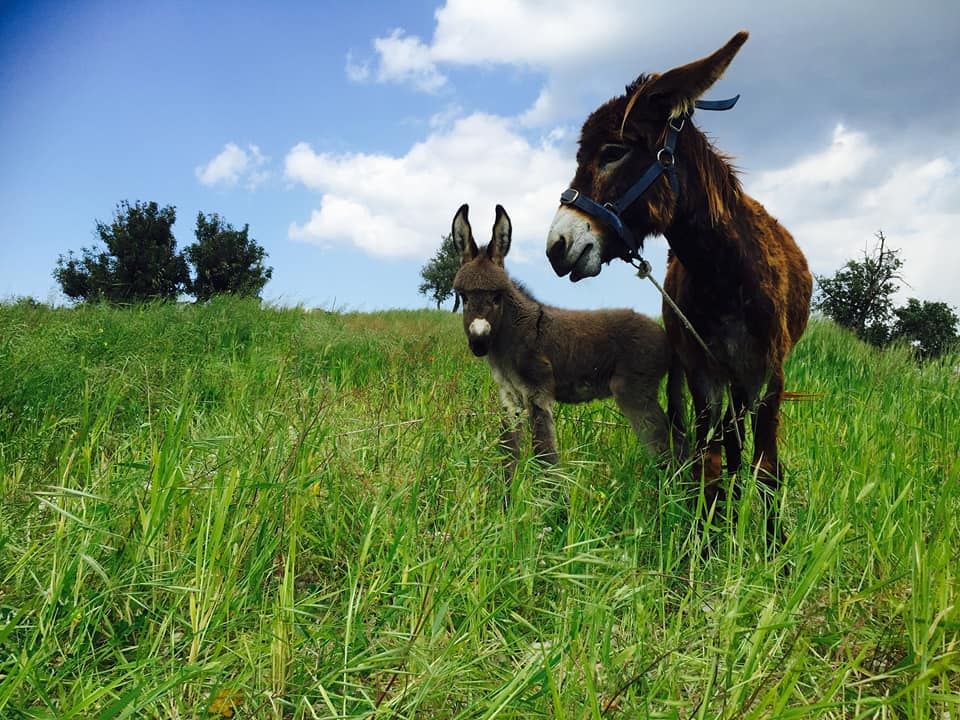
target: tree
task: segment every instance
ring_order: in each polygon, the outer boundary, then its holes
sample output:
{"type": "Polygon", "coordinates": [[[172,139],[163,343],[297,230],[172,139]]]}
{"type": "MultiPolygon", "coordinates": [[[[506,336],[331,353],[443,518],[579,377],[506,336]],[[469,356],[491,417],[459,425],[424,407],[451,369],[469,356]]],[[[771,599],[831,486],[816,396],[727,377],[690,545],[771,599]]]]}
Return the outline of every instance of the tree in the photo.
{"type": "Polygon", "coordinates": [[[113,220],[109,225],[96,221],[96,233],[106,249],[82,248],[82,258],[77,258],[72,251],[66,256],[60,255],[53,275],[66,295],[74,300],[88,301],[103,300],[119,304],[152,299],[173,299],[189,285],[189,274],[184,256],[176,252],[176,243],[172,230],[176,215],[175,207],[168,206],[161,209],[156,202],[130,204],[125,200],[117,205],[113,220]]]}
{"type": "Polygon", "coordinates": [[[272,276],[272,268],[263,264],[267,254],[264,249],[248,236],[250,226],[245,224],[242,230],[236,230],[216,213],[204,215],[201,211],[197,217],[195,233],[196,242],[185,248],[184,254],[194,268],[195,276],[189,287],[199,301],[205,301],[216,294],[232,294],[258,297],[264,286],[272,276]]]}
{"type": "Polygon", "coordinates": [[[452,233],[442,237],[441,245],[434,257],[425,264],[421,270],[421,276],[424,280],[419,287],[419,293],[432,298],[436,303],[437,309],[450,295],[455,295],[454,313],[459,309],[460,297],[453,291],[453,281],[461,262],[461,256],[454,245],[452,233]]]}
{"type": "Polygon", "coordinates": [[[909,298],[907,305],[894,311],[896,319],[892,332],[892,338],[906,340],[915,346],[921,357],[926,358],[938,357],[956,346],[958,339],[957,331],[958,316],[946,303],[938,302],[919,301],[915,298],[909,298]]]}
{"type": "Polygon", "coordinates": [[[864,250],[862,261],[848,261],[845,266],[832,277],[816,276],[820,291],[813,305],[837,323],[854,331],[860,338],[879,346],[888,342],[893,311],[892,295],[898,290],[899,271],[903,264],[898,250],[885,250],[885,238],[881,230],[876,235],[878,242],[871,253],[864,250]]]}

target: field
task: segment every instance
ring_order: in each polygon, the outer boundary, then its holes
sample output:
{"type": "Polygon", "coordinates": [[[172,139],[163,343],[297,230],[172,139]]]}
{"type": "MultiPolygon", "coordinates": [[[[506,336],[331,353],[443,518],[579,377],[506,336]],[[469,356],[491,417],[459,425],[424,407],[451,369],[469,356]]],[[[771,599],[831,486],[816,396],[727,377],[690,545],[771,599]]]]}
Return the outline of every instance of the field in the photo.
{"type": "Polygon", "coordinates": [[[235,300],[203,306],[158,305],[124,311],[103,307],[57,310],[20,304],[0,307],[0,718],[937,718],[960,718],[960,357],[918,367],[905,351],[876,352],[826,322],[814,321],[787,367],[788,389],[820,394],[785,406],[781,450],[789,471],[783,504],[788,541],[777,555],[766,551],[756,486],[746,469],[738,520],[711,529],[712,554],[702,556],[690,484],[654,469],[611,403],[561,408],[557,418],[562,464],[545,471],[527,457],[508,487],[501,468],[496,394],[486,364],[468,354],[458,315],[432,311],[349,314],[267,309],[235,300]]]}

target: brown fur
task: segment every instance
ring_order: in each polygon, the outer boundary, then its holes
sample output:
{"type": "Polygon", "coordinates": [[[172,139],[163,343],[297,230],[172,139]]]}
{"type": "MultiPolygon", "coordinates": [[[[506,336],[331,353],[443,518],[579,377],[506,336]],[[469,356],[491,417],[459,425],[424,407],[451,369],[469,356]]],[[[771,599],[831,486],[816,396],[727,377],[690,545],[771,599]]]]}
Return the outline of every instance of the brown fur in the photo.
{"type": "Polygon", "coordinates": [[[665,332],[655,321],[629,310],[578,311],[561,309],[541,304],[507,276],[503,262],[511,240],[510,219],[499,204],[491,244],[478,250],[469,224],[467,204],[462,206],[453,220],[453,238],[462,255],[462,265],[455,278],[453,287],[464,298],[464,327],[473,353],[487,357],[507,413],[501,441],[509,452],[511,468],[519,453],[519,414],[525,409],[529,414],[535,454],[552,465],[558,460],[552,409],[554,402],[575,403],[613,396],[635,431],[657,457],[665,453],[669,446],[667,418],[657,399],[659,383],[668,370],[670,351],[665,332]],[[490,333],[478,336],[470,330],[487,322],[490,333]]]}
{"type": "MultiPolygon", "coordinates": [[[[664,322],[670,340],[682,364],[696,412],[695,473],[703,479],[708,506],[721,496],[721,444],[725,450],[728,471],[733,475],[740,467],[745,414],[753,414],[754,456],[760,479],[774,490],[781,484],[782,472],[777,449],[780,403],[783,397],[783,364],[807,324],[812,283],[806,260],[790,234],[757,201],[744,193],[729,160],[687,119],[677,141],[676,166],[681,185],[677,198],[664,175],[622,217],[636,237],[662,233],[671,247],[664,286],[710,348],[705,352],[666,302],[663,307],[664,322]],[[733,398],[721,422],[725,394],[733,398]]],[[[614,201],[635,182],[663,145],[668,119],[689,111],[695,100],[719,78],[748,35],[742,31],[712,55],[660,75],[641,75],[625,92],[594,111],[583,126],[573,187],[587,192],[599,203],[614,201]],[[600,149],[612,142],[629,146],[629,153],[613,170],[601,168],[600,149]]],[[[602,262],[629,255],[617,237],[598,230],[602,262]]],[[[672,376],[669,384],[671,419],[680,414],[679,379],[672,376]]],[[[776,513],[770,510],[767,521],[768,534],[777,535],[776,513]]],[[[548,253],[552,258],[562,257],[553,246],[548,253]]]]}

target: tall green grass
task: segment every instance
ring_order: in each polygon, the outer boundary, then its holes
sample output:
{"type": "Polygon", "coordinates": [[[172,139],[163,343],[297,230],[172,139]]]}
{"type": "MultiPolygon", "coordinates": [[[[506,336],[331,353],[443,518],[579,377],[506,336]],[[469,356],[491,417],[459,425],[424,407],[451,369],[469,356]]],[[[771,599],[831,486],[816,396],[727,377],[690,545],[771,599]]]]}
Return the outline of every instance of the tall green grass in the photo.
{"type": "Polygon", "coordinates": [[[775,556],[766,550],[757,485],[745,469],[738,519],[711,529],[713,553],[702,557],[688,483],[654,469],[611,404],[562,407],[557,419],[563,464],[550,471],[525,461],[507,487],[499,462],[497,396],[485,364],[469,355],[456,315],[424,311],[364,315],[267,309],[232,300],[203,306],[156,305],[127,311],[100,307],[57,310],[20,305],[0,307],[0,718],[380,717],[385,718],[954,718],[960,716],[960,358],[918,367],[904,351],[875,352],[829,324],[814,322],[787,367],[789,388],[820,395],[784,407],[782,454],[789,471],[783,502],[788,541],[775,556]]]}

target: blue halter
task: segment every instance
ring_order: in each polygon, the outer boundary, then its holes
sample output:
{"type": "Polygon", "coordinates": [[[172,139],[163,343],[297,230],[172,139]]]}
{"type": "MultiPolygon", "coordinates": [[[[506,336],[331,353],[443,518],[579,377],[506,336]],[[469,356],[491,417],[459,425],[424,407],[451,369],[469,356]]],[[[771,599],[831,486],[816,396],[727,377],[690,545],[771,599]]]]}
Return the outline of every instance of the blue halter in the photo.
{"type": "MultiPolygon", "coordinates": [[[[685,114],[668,120],[668,127],[664,146],[658,151],[655,159],[636,183],[629,188],[619,200],[601,205],[574,188],[565,189],[560,197],[560,205],[569,205],[600,221],[611,229],[623,242],[633,257],[640,257],[640,246],[631,232],[622,221],[621,216],[629,207],[645,193],[662,174],[666,172],[671,188],[675,195],[679,195],[679,183],[676,171],[676,159],[675,150],[678,137],[689,115],[685,114]]],[[[702,110],[721,111],[732,109],[740,97],[740,95],[724,100],[695,100],[695,107],[702,110]]]]}

